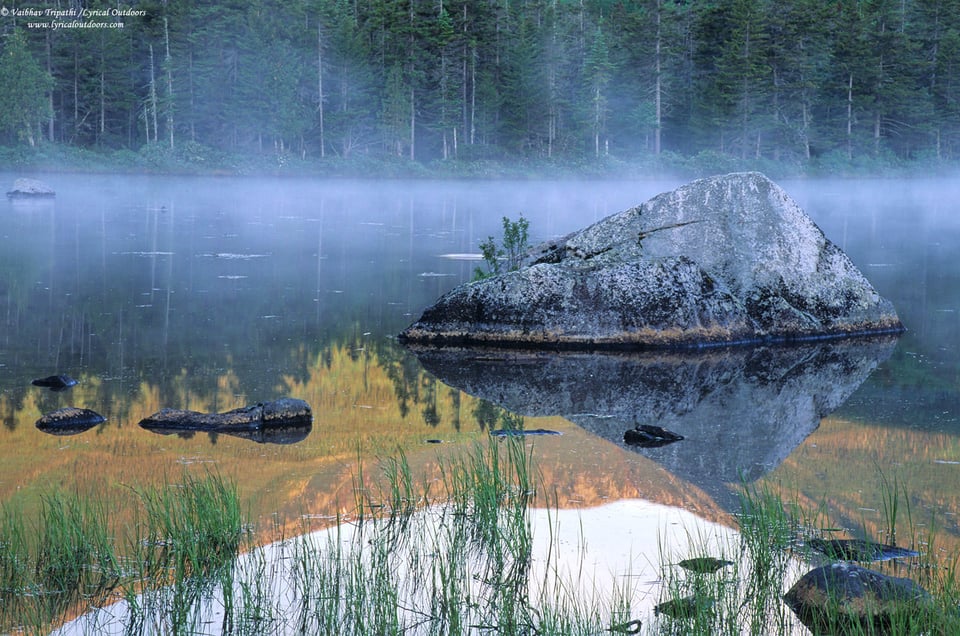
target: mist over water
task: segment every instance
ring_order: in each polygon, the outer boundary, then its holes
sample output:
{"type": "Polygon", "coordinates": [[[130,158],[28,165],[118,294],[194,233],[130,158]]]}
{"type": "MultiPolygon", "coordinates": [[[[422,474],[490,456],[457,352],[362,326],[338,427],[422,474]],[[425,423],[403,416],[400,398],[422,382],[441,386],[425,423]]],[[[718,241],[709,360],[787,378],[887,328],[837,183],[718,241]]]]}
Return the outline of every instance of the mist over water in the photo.
{"type": "MultiPolygon", "coordinates": [[[[463,256],[478,253],[478,244],[489,235],[499,236],[502,216],[529,218],[532,243],[561,236],[679,185],[679,181],[593,182],[515,182],[353,181],[52,175],[48,180],[59,193],[54,202],[6,202],[0,257],[4,287],[0,317],[5,321],[0,386],[13,392],[31,378],[62,370],[83,370],[109,382],[161,376],[187,367],[198,378],[215,374],[228,363],[241,370],[245,394],[271,392],[282,367],[277,351],[295,345],[321,349],[326,342],[361,335],[383,343],[408,324],[439,295],[469,278],[478,263],[463,256]]],[[[895,356],[915,357],[916,367],[937,380],[929,384],[948,388],[956,371],[955,352],[960,341],[960,270],[953,259],[960,240],[960,218],[952,207],[960,189],[958,181],[806,180],[781,184],[896,307],[907,329],[895,356]]]]}
{"type": "MultiPolygon", "coordinates": [[[[675,187],[680,181],[514,182],[354,181],[52,175],[48,179],[59,194],[54,202],[6,202],[0,257],[4,285],[0,317],[5,321],[0,386],[14,393],[30,379],[61,370],[83,370],[108,382],[160,377],[187,367],[198,380],[215,374],[229,364],[241,371],[244,394],[271,393],[281,371],[278,351],[296,344],[317,350],[329,342],[359,335],[383,343],[414,320],[439,295],[471,277],[478,261],[466,259],[488,235],[499,236],[501,217],[530,219],[531,243],[561,236],[675,187]]],[[[948,389],[956,373],[955,353],[960,342],[960,273],[953,256],[960,241],[960,218],[953,208],[960,186],[956,180],[801,180],[782,184],[833,241],[842,247],[882,295],[892,299],[907,329],[894,358],[913,357],[913,366],[931,378],[927,385],[948,389]]]]}

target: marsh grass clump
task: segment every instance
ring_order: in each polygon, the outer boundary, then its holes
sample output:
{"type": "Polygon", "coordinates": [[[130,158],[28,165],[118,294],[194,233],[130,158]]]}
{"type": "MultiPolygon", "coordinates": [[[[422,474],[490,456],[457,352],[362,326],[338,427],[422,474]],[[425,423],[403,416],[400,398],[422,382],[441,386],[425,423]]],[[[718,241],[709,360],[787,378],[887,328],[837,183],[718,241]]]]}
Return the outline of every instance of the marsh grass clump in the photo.
{"type": "Polygon", "coordinates": [[[155,601],[141,592],[171,585],[172,595],[181,597],[168,604],[174,627],[178,624],[177,607],[188,607],[200,580],[209,579],[212,572],[235,562],[245,534],[236,487],[216,474],[197,478],[186,474],[180,483],[152,490],[137,491],[142,508],[135,510],[135,528],[119,528],[113,525],[111,512],[122,499],[53,489],[40,495],[39,508],[35,520],[28,519],[21,501],[5,502],[0,509],[0,630],[45,633],[67,612],[89,605],[98,606],[120,598],[126,599],[130,608],[130,626],[145,624],[155,601]],[[130,539],[126,550],[118,536],[130,539]]]}
{"type": "Polygon", "coordinates": [[[24,583],[30,580],[31,564],[31,557],[27,538],[28,532],[24,518],[22,508],[14,503],[5,503],[0,509],[0,587],[0,591],[4,596],[22,593],[24,583]]]}
{"type": "Polygon", "coordinates": [[[104,501],[55,491],[42,497],[42,506],[35,566],[36,582],[45,590],[67,592],[75,590],[81,594],[90,594],[112,589],[120,579],[121,573],[113,542],[112,532],[108,525],[108,512],[104,501]]]}
{"type": "Polygon", "coordinates": [[[214,593],[219,596],[218,604],[230,609],[238,602],[237,596],[249,591],[249,586],[236,591],[234,566],[248,532],[241,510],[240,498],[235,485],[216,474],[209,473],[201,477],[185,474],[180,482],[136,491],[146,516],[133,545],[135,567],[141,575],[142,594],[136,598],[132,620],[156,623],[162,615],[174,633],[187,633],[206,620],[210,610],[206,602],[214,593]]]}
{"type": "Polygon", "coordinates": [[[235,485],[214,474],[197,477],[186,474],[180,483],[137,492],[146,511],[147,536],[137,543],[151,549],[141,552],[148,571],[158,568],[173,568],[175,576],[207,575],[231,563],[239,552],[246,531],[238,492],[235,485]]]}
{"type": "MultiPolygon", "coordinates": [[[[384,463],[383,472],[387,484],[381,491],[386,501],[379,517],[365,517],[362,523],[341,523],[323,535],[305,535],[294,540],[295,577],[299,608],[296,614],[300,631],[310,631],[334,624],[343,625],[343,633],[426,633],[461,634],[490,629],[501,633],[533,633],[534,626],[544,619],[539,604],[530,599],[531,532],[527,512],[533,494],[531,458],[522,440],[510,440],[503,444],[477,445],[461,456],[439,461],[443,489],[437,501],[431,501],[426,486],[420,494],[414,494],[410,469],[403,454],[384,463]]],[[[355,482],[366,494],[371,490],[355,482]]]]}
{"type": "Polygon", "coordinates": [[[105,598],[120,582],[122,573],[108,519],[107,505],[103,502],[83,497],[78,494],[53,490],[41,496],[38,517],[33,525],[25,518],[22,507],[16,502],[5,503],[0,512],[0,626],[34,630],[48,624],[75,603],[105,598]]]}

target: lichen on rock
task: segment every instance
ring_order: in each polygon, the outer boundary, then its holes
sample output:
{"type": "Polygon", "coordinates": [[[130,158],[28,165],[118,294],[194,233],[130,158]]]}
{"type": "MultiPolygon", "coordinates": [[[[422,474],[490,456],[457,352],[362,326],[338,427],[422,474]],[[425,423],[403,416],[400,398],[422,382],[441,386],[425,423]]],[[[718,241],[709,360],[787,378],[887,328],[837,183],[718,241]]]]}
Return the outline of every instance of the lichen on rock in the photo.
{"type": "Polygon", "coordinates": [[[690,346],[793,340],[896,331],[904,329],[891,303],[881,297],[850,260],[779,186],[760,173],[738,173],[695,181],[567,236],[532,248],[520,270],[462,285],[443,296],[400,336],[402,340],[438,344],[474,344],[579,348],[690,346]]]}

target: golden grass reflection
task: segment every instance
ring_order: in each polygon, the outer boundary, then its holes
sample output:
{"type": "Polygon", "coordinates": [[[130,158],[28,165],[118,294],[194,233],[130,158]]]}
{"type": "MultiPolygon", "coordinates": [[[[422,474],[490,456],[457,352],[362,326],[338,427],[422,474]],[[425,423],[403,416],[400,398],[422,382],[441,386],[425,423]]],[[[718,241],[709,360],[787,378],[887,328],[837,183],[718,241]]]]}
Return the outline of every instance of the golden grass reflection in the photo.
{"type": "MultiPolygon", "coordinates": [[[[393,347],[366,347],[347,342],[327,347],[312,356],[301,346],[289,358],[307,363],[303,372],[284,374],[271,395],[251,395],[231,366],[221,371],[205,393],[184,368],[161,384],[144,379],[132,390],[111,390],[109,382],[80,374],[78,387],[56,399],[101,412],[109,418],[105,424],[77,436],[57,436],[40,433],[33,424],[53,404],[51,395],[28,389],[18,400],[0,396],[0,412],[6,415],[4,462],[0,468],[0,499],[20,498],[28,512],[35,511],[40,494],[54,488],[90,493],[120,502],[113,520],[121,534],[134,522],[135,488],[178,481],[185,471],[215,471],[236,481],[250,515],[267,535],[298,533],[333,523],[336,517],[355,513],[359,480],[372,503],[378,496],[379,460],[404,453],[419,483],[428,486],[439,478],[439,458],[479,439],[487,439],[487,430],[502,426],[503,410],[442,384],[393,347]],[[281,396],[304,399],[315,413],[312,433],[296,445],[260,444],[222,434],[158,435],[139,428],[138,421],[167,406],[205,412],[222,411],[281,396]]],[[[659,465],[594,436],[560,417],[525,418],[526,427],[556,430],[563,435],[527,439],[537,448],[535,460],[544,483],[540,506],[589,507],[628,497],[687,509],[707,519],[729,523],[727,516],[706,494],[675,477],[659,465]]]]}

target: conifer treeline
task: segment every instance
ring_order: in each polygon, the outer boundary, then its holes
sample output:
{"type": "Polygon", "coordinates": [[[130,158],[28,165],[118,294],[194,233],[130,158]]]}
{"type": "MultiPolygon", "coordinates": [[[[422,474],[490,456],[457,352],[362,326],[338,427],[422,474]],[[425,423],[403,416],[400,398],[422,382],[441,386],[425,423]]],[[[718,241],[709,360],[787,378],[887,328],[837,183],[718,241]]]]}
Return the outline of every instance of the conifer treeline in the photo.
{"type": "Polygon", "coordinates": [[[137,150],[144,147],[294,154],[307,157],[397,155],[418,160],[535,157],[587,160],[609,154],[623,159],[669,152],[691,155],[704,151],[801,163],[826,152],[846,160],[869,157],[957,159],[960,154],[960,0],[259,0],[114,2],[71,0],[21,5],[39,8],[136,9],[138,14],[96,19],[124,22],[123,28],[37,28],[38,19],[11,14],[1,19],[4,35],[0,74],[0,130],[5,144],[53,141],[74,146],[137,150]]]}

